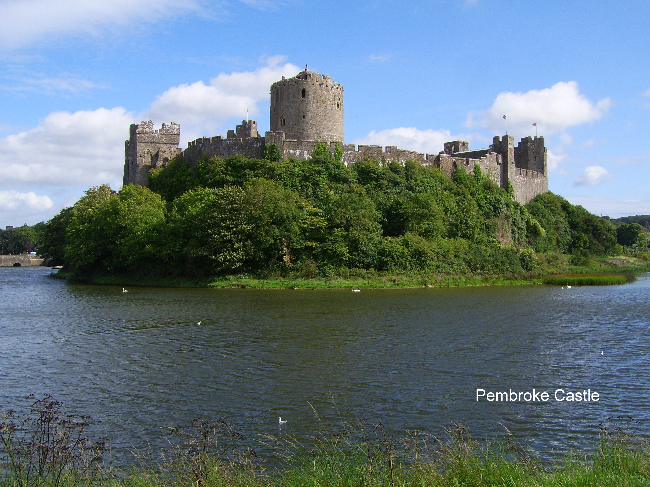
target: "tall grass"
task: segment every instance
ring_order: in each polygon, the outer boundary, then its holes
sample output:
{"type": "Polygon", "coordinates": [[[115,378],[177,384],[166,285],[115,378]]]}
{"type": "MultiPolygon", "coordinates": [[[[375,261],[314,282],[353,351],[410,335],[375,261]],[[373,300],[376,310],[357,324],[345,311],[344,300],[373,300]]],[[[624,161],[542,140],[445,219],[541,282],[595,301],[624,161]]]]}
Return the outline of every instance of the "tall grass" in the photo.
{"type": "Polygon", "coordinates": [[[318,486],[366,486],[370,487],[423,486],[599,487],[650,486],[650,450],[647,440],[631,431],[632,420],[609,420],[600,426],[600,440],[591,452],[575,452],[552,464],[542,461],[504,426],[504,435],[490,442],[475,440],[462,424],[454,424],[437,435],[415,431],[408,431],[396,437],[389,434],[382,424],[372,424],[360,419],[342,422],[309,438],[297,438],[290,435],[264,435],[255,440],[255,448],[227,421],[202,418],[196,420],[187,428],[169,428],[169,446],[165,451],[137,453],[132,467],[120,470],[106,468],[100,461],[105,448],[104,442],[94,443],[84,435],[86,422],[61,413],[61,404],[46,398],[35,402],[29,415],[21,421],[14,412],[4,413],[0,422],[1,444],[0,486],[62,486],[158,487],[185,486],[212,487],[275,486],[279,487],[318,486]],[[272,452],[279,461],[272,466],[256,454],[256,447],[272,452]]]}

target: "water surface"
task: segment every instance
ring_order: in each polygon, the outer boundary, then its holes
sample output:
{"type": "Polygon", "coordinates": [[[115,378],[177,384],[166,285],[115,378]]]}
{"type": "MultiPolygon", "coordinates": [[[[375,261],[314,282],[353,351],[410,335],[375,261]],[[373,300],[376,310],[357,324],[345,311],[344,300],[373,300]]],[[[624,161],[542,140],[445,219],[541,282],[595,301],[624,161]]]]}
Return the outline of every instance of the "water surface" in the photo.
{"type": "Polygon", "coordinates": [[[165,426],[186,425],[197,416],[223,417],[235,424],[249,439],[264,433],[278,434],[278,415],[288,420],[282,431],[303,437],[355,417],[383,423],[393,432],[416,429],[437,434],[453,421],[463,422],[477,438],[489,436],[503,424],[539,452],[594,445],[601,420],[626,414],[641,422],[635,426],[643,431],[649,418],[650,351],[650,275],[644,275],[635,283],[620,286],[559,288],[535,285],[464,288],[385,290],[231,290],[134,288],[123,294],[120,287],[71,284],[47,277],[52,271],[46,268],[0,268],[0,409],[16,408],[26,404],[26,396],[49,394],[64,402],[66,410],[90,416],[107,436],[117,458],[135,448],[165,444],[165,426]],[[599,402],[476,402],[476,389],[491,391],[582,391],[586,389],[600,393],[599,402]]]}

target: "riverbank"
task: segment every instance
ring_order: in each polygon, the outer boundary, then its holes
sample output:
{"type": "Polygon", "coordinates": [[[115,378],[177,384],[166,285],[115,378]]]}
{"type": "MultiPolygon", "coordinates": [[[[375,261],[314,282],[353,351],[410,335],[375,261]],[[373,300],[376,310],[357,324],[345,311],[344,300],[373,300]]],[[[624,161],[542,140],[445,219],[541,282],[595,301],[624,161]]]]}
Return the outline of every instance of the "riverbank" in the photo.
{"type": "Polygon", "coordinates": [[[103,460],[110,450],[104,440],[94,442],[86,436],[87,419],[78,420],[62,413],[59,403],[47,397],[36,403],[32,415],[20,421],[12,412],[2,414],[0,421],[0,457],[4,463],[0,469],[0,487],[17,485],[142,487],[191,486],[211,487],[392,486],[429,486],[592,487],[646,486],[650,481],[650,448],[647,440],[631,431],[632,420],[608,420],[599,425],[600,441],[589,451],[568,453],[559,459],[543,460],[504,426],[502,435],[492,441],[476,441],[463,425],[455,423],[437,436],[417,431],[409,431],[397,438],[386,433],[382,424],[369,424],[363,420],[344,421],[333,431],[322,431],[310,438],[298,439],[288,434],[260,435],[255,445],[246,444],[242,435],[224,420],[196,419],[188,429],[170,428],[169,448],[163,452],[135,452],[136,465],[125,468],[113,468],[103,460]],[[274,453],[274,463],[270,464],[256,454],[257,447],[274,453]],[[23,430],[13,428],[19,420],[23,430]],[[38,443],[31,441],[33,437],[40,438],[38,443]]]}
{"type": "Polygon", "coordinates": [[[309,276],[296,272],[260,276],[240,275],[200,279],[169,277],[99,276],[89,278],[72,274],[63,270],[58,272],[57,277],[96,284],[122,286],[219,288],[278,289],[309,289],[342,288],[361,289],[384,288],[426,288],[476,286],[544,284],[561,285],[571,284],[578,285],[592,285],[621,284],[633,280],[635,274],[650,271],[650,253],[590,259],[584,265],[578,266],[569,264],[569,256],[561,254],[538,254],[537,265],[532,271],[526,272],[499,274],[449,274],[418,272],[380,272],[372,270],[354,269],[342,269],[329,276],[309,276]]]}

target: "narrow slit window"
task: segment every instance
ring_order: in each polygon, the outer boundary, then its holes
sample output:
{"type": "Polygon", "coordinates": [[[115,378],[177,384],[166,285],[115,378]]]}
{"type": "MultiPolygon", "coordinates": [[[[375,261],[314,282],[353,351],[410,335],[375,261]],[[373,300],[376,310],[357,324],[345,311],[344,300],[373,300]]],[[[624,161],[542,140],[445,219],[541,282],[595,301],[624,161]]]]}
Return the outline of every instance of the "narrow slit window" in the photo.
{"type": "Polygon", "coordinates": [[[305,98],[306,96],[306,90],[304,87],[302,90],[302,98],[305,98]]]}

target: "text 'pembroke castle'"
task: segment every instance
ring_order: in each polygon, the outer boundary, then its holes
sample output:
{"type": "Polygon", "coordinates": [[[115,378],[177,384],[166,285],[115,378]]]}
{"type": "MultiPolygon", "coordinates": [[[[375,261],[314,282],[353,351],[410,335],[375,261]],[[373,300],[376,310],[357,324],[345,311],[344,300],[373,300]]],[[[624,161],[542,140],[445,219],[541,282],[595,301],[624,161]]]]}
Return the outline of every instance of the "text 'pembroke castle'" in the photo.
{"type": "Polygon", "coordinates": [[[203,155],[225,157],[241,154],[251,158],[262,158],[265,146],[275,144],[283,158],[308,159],[317,143],[325,142],[333,154],[337,145],[342,149],[342,161],[349,165],[368,158],[380,161],[397,161],[401,163],[412,159],[423,165],[436,167],[448,175],[461,166],[470,172],[476,164],[497,184],[504,188],[511,184],[518,202],[525,204],[538,194],[548,191],[547,154],[543,137],[527,137],[522,139],[515,148],[513,136],[494,137],[492,145],[485,149],[470,151],[468,141],[454,141],[445,143],[443,152],[436,154],[424,154],[389,146],[344,144],[343,87],[330,78],[306,69],[294,77],[271,84],[270,129],[263,137],[258,133],[256,120],[244,121],[233,130],[229,130],[226,137],[203,137],[190,142],[185,150],[180,150],[180,124],[163,124],[161,129],[154,130],[152,120],[130,125],[130,137],[125,144],[124,184],[138,184],[146,186],[149,172],[152,168],[164,167],[171,159],[180,154],[187,163],[195,164],[203,155]]]}

